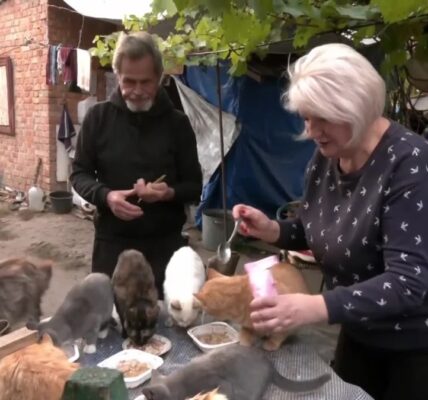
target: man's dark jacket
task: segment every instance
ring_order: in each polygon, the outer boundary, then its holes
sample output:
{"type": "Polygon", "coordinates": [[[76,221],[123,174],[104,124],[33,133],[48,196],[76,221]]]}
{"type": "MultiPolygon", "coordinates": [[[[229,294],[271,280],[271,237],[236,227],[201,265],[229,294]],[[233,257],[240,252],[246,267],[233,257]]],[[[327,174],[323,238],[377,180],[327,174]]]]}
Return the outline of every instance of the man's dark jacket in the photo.
{"type": "MultiPolygon", "coordinates": [[[[96,221],[96,238],[107,239],[117,237],[131,237],[136,238],[180,231],[185,221],[184,203],[199,202],[202,185],[202,175],[197,153],[195,135],[188,119],[183,113],[175,109],[164,89],[160,90],[151,109],[146,112],[131,112],[127,107],[118,88],[109,100],[95,105],[87,112],[81,127],[70,179],[73,187],[85,200],[97,206],[99,217],[96,221]],[[175,197],[172,201],[151,203],[141,203],[144,213],[143,217],[130,221],[123,221],[114,216],[107,205],[106,198],[110,190],[131,190],[137,179],[142,178],[150,182],[165,174],[166,183],[175,190],[175,197]]],[[[137,205],[137,197],[128,200],[137,205]]]]}

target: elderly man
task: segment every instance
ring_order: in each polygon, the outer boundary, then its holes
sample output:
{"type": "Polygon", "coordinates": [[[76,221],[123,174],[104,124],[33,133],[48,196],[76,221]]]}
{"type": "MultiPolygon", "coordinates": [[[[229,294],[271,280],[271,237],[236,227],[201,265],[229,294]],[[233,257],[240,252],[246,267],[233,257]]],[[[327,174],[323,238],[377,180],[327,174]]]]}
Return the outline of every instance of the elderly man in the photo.
{"type": "Polygon", "coordinates": [[[152,266],[158,290],[161,296],[165,268],[174,251],[185,244],[181,234],[185,218],[184,204],[199,201],[202,185],[202,175],[197,153],[195,136],[187,116],[174,108],[161,84],[163,70],[162,57],[152,37],[148,33],[139,32],[130,34],[121,34],[113,58],[113,69],[118,78],[119,86],[108,101],[97,104],[89,110],[83,122],[78,140],[75,159],[72,167],[71,182],[76,191],[86,200],[97,206],[92,264],[92,271],[112,275],[119,254],[126,249],[132,248],[142,251],[152,266]],[[158,183],[159,177],[165,177],[158,183]]]}

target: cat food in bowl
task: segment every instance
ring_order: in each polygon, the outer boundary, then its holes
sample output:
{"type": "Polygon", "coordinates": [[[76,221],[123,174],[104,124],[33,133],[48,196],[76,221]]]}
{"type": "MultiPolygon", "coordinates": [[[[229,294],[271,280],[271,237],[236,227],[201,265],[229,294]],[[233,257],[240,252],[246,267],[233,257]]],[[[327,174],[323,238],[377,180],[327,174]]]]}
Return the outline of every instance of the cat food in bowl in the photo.
{"type": "Polygon", "coordinates": [[[216,349],[234,344],[239,342],[239,336],[237,331],[231,326],[224,322],[213,322],[211,323],[194,327],[188,330],[188,333],[195,343],[202,351],[207,352],[216,349]]]}
{"type": "Polygon", "coordinates": [[[169,339],[163,336],[155,334],[150,338],[146,344],[142,346],[138,346],[133,343],[129,338],[125,339],[122,345],[122,349],[128,349],[132,348],[144,351],[153,355],[160,356],[168,352],[172,348],[171,342],[169,339]]]}
{"type": "Polygon", "coordinates": [[[163,359],[155,355],[136,349],[126,349],[106,359],[97,365],[101,367],[121,370],[122,374],[123,372],[125,384],[127,388],[135,388],[151,378],[151,371],[160,367],[163,363],[163,359]]]}

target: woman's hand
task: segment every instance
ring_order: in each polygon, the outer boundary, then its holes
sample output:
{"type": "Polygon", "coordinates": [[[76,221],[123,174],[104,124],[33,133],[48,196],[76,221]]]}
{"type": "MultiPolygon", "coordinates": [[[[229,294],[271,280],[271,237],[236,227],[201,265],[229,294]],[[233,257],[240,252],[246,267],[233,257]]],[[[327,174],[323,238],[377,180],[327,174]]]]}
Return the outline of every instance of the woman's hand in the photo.
{"type": "Polygon", "coordinates": [[[322,295],[312,295],[296,293],[297,294],[287,294],[270,297],[257,298],[252,301],[250,306],[251,310],[251,320],[255,330],[264,333],[284,332],[297,327],[313,323],[324,322],[328,320],[328,311],[324,299],[322,295]]]}
{"type": "Polygon", "coordinates": [[[233,217],[237,220],[240,216],[242,219],[239,230],[241,234],[245,236],[250,236],[261,239],[261,240],[272,243],[278,240],[280,232],[279,225],[277,222],[270,219],[263,213],[259,210],[250,206],[239,204],[234,206],[233,211],[233,217]]]}

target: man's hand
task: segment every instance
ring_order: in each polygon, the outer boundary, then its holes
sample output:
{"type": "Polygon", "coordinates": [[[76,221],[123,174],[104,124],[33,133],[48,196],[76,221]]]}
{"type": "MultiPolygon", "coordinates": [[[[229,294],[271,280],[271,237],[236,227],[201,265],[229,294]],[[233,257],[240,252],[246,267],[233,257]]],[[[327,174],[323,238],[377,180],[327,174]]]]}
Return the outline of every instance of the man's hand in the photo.
{"type": "Polygon", "coordinates": [[[167,201],[172,199],[175,194],[173,189],[169,187],[166,183],[162,182],[158,183],[151,182],[146,184],[144,179],[138,179],[137,183],[133,185],[138,197],[143,201],[148,203],[152,203],[162,201],[167,201]]]}
{"type": "Polygon", "coordinates": [[[118,190],[109,192],[107,196],[107,201],[108,205],[113,213],[116,217],[123,220],[128,221],[141,217],[143,214],[143,212],[139,206],[134,205],[127,201],[127,197],[134,196],[137,194],[135,189],[130,190],[118,190]]]}

